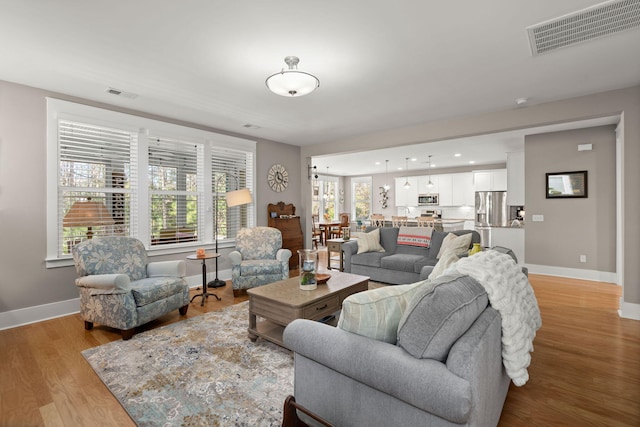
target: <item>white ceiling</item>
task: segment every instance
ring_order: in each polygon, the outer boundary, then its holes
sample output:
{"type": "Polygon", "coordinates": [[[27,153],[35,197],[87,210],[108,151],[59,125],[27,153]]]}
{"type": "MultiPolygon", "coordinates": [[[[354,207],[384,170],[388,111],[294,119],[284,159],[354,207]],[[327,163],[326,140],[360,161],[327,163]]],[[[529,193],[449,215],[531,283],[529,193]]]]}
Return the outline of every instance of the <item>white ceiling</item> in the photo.
{"type": "Polygon", "coordinates": [[[364,0],[337,1],[281,0],[267,2],[240,0],[139,0],[135,1],[87,0],[0,0],[0,79],[196,123],[224,130],[301,146],[341,139],[361,134],[516,107],[515,98],[527,97],[531,105],[640,84],[640,32],[639,28],[535,57],[531,55],[525,27],[594,5],[596,0],[531,1],[499,0],[460,3],[417,0],[380,1],[364,0]],[[286,98],[269,93],[264,78],[284,67],[284,58],[291,54],[300,58],[299,68],[320,78],[320,88],[306,97],[286,98]],[[105,93],[108,86],[138,95],[134,100],[105,93]],[[259,129],[247,129],[246,124],[257,125],[259,129]]]}

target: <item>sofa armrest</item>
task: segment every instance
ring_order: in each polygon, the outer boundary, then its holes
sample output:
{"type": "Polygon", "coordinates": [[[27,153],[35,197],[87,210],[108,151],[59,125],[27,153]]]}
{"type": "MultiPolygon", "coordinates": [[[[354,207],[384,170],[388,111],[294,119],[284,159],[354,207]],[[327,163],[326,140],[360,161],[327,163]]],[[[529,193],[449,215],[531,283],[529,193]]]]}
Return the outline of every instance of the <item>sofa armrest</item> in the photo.
{"type": "Polygon", "coordinates": [[[102,274],[98,275],[94,275],[84,276],[76,279],[75,284],[79,287],[83,287],[98,291],[98,293],[111,293],[128,292],[130,289],[130,278],[125,274],[102,274]]]}
{"type": "Polygon", "coordinates": [[[457,423],[465,422],[471,410],[471,388],[469,382],[451,373],[442,362],[430,359],[416,359],[397,346],[358,335],[318,322],[302,319],[298,319],[289,324],[284,331],[284,344],[293,351],[339,373],[428,412],[457,423]]]}
{"type": "Polygon", "coordinates": [[[288,262],[292,255],[292,252],[288,249],[279,249],[276,254],[276,259],[279,261],[284,262],[288,262]]]}
{"type": "Polygon", "coordinates": [[[357,254],[358,249],[358,245],[357,240],[354,240],[346,242],[342,245],[343,255],[343,268],[344,272],[351,273],[351,256],[357,254]]]}
{"type": "Polygon", "coordinates": [[[167,261],[150,262],[147,266],[147,277],[186,277],[186,262],[183,260],[171,260],[167,261]]]}

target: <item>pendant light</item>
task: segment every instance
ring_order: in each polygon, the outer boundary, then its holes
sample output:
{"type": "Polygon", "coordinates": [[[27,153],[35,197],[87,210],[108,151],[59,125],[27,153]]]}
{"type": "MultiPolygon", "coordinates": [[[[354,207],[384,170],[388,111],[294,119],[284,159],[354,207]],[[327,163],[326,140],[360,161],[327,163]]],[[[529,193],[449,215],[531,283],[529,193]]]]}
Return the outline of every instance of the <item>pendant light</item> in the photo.
{"type": "Polygon", "coordinates": [[[429,155],[428,158],[428,169],[429,173],[428,177],[429,177],[427,185],[427,188],[431,189],[434,185],[431,180],[431,159],[432,155],[429,155]]]}
{"type": "Polygon", "coordinates": [[[406,169],[407,173],[406,180],[404,184],[404,188],[410,188],[411,186],[411,185],[408,180],[408,163],[409,157],[407,157],[406,160],[406,169]]]}
{"type": "Polygon", "coordinates": [[[329,166],[326,166],[327,171],[326,174],[327,175],[324,181],[324,186],[326,191],[323,195],[324,200],[328,200],[330,196],[329,192],[328,181],[328,176],[329,166]]]}
{"type": "Polygon", "coordinates": [[[383,185],[383,189],[386,191],[388,191],[390,189],[390,185],[388,183],[388,164],[389,160],[385,160],[385,182],[387,182],[383,185]]]}

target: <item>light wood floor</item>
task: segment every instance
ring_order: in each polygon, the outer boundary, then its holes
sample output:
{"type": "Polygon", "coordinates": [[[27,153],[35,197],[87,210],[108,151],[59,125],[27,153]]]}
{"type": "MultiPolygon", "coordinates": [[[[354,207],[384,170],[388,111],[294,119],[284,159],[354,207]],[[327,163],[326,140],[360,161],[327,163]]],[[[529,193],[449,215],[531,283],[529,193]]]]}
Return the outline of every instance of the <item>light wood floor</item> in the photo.
{"type": "MultiPolygon", "coordinates": [[[[534,342],[535,350],[529,370],[530,380],[524,387],[510,387],[499,426],[640,426],[640,321],[618,318],[617,311],[620,289],[616,285],[533,275],[531,279],[542,313],[543,325],[534,342]]],[[[0,426],[135,426],[132,421],[82,357],[80,351],[121,338],[116,331],[98,325],[91,331],[85,331],[80,315],[72,315],[0,332],[0,426]]],[[[197,316],[247,299],[233,297],[231,286],[217,290],[223,299],[220,303],[211,298],[202,309],[198,298],[190,307],[187,317],[197,316]]],[[[183,319],[176,311],[145,326],[142,330],[151,329],[183,319]]]]}

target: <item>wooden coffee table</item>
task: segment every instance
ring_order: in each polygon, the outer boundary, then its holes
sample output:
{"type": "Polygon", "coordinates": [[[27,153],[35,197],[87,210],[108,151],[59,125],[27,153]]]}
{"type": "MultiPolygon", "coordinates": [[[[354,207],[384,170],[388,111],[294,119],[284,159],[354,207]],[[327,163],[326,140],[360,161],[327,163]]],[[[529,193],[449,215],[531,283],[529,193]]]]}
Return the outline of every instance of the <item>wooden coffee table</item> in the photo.
{"type": "Polygon", "coordinates": [[[308,291],[299,288],[299,276],[246,290],[249,297],[249,338],[254,342],[260,337],[284,347],[282,336],[284,328],[295,319],[321,320],[340,311],[345,298],[355,293],[367,290],[369,277],[336,271],[324,272],[320,273],[329,273],[331,277],[326,284],[319,284],[315,290],[308,291]],[[257,317],[264,319],[258,322],[257,317]]]}

